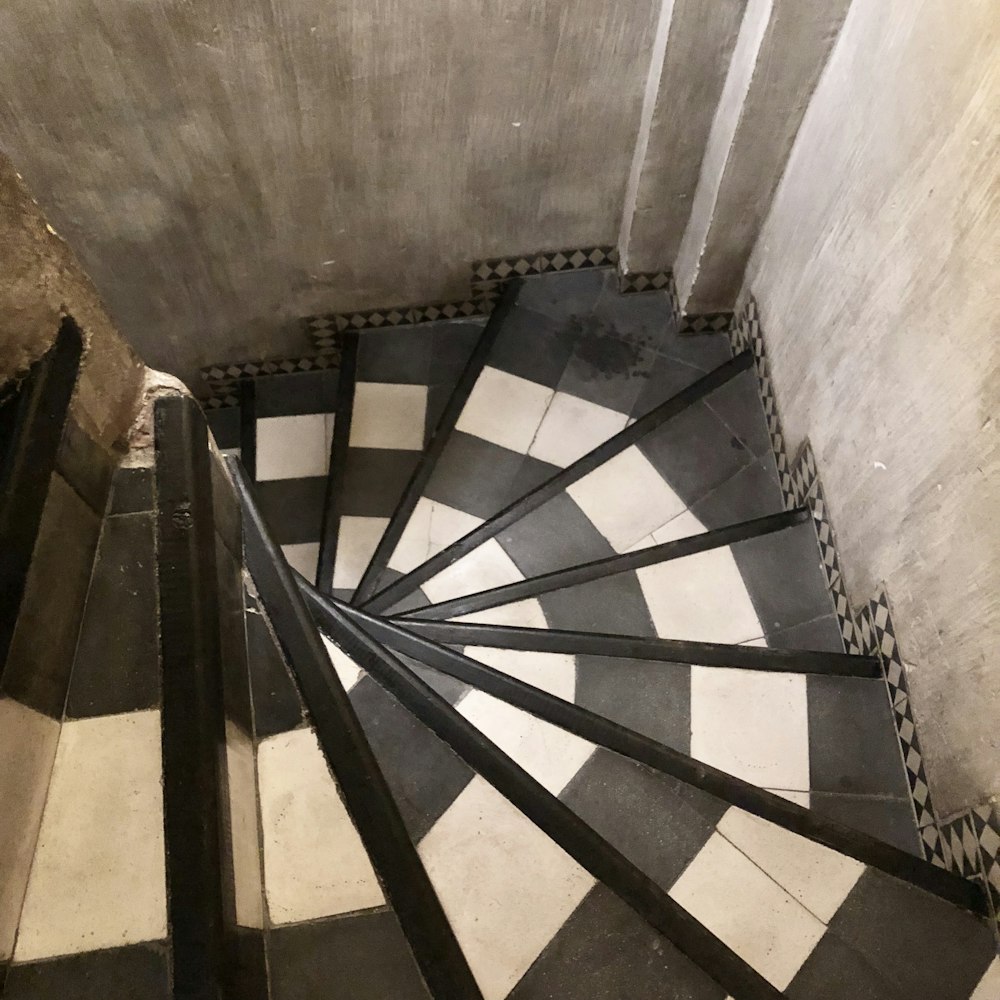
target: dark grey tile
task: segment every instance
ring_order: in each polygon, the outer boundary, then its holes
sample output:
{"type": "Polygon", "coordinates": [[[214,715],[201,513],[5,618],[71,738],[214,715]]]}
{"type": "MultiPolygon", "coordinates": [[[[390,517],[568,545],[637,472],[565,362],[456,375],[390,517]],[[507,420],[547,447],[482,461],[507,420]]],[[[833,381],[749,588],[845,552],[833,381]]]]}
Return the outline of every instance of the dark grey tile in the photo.
{"type": "Polygon", "coordinates": [[[470,686],[449,676],[431,668],[415,659],[396,652],[395,655],[405,664],[424,682],[451,704],[454,705],[471,690],[470,686]]]}
{"type": "Polygon", "coordinates": [[[665,1000],[722,1000],[727,993],[607,888],[599,884],[592,889],[507,997],[512,1000],[665,1000]]]}
{"type": "Polygon", "coordinates": [[[624,295],[618,293],[615,279],[607,280],[592,313],[592,317],[604,327],[615,331],[617,335],[653,349],[659,349],[675,325],[673,311],[668,293],[664,291],[638,295],[624,295]]]}
{"type": "Polygon", "coordinates": [[[140,513],[107,518],[100,538],[76,652],[66,711],[71,718],[116,714],[156,707],[160,701],[160,680],[154,514],[140,513]]]}
{"type": "Polygon", "coordinates": [[[259,377],[254,380],[256,417],[266,417],[335,412],[339,377],[339,368],[306,372],[297,372],[259,377]]]}
{"type": "Polygon", "coordinates": [[[230,552],[218,534],[216,534],[216,570],[218,585],[220,655],[222,667],[224,710],[226,719],[252,738],[254,727],[249,677],[245,617],[244,588],[242,574],[242,557],[238,560],[230,552]]]}
{"type": "Polygon", "coordinates": [[[223,408],[204,410],[206,420],[217,445],[221,449],[230,449],[239,448],[241,443],[240,406],[232,406],[223,408]]]}
{"type": "Polygon", "coordinates": [[[435,330],[424,326],[408,327],[363,331],[358,334],[357,381],[362,382],[373,382],[428,385],[430,381],[431,363],[436,344],[435,330]]]}
{"type": "MultiPolygon", "coordinates": [[[[388,615],[396,615],[403,614],[408,611],[424,607],[432,602],[421,588],[417,588],[417,590],[407,595],[388,608],[383,614],[388,615]]],[[[385,571],[380,582],[380,586],[387,586],[391,583],[401,578],[403,574],[390,569],[385,571]]]]}
{"type": "Polygon", "coordinates": [[[922,859],[923,855],[912,804],[909,799],[876,797],[876,796],[829,793],[813,791],[810,795],[810,808],[814,813],[868,834],[922,859]]]}
{"type": "Polygon", "coordinates": [[[414,843],[419,842],[472,778],[472,771],[441,740],[414,717],[370,677],[365,677],[350,691],[350,698],[414,843]]]}
{"type": "Polygon", "coordinates": [[[486,324],[486,319],[474,321],[457,321],[435,324],[435,341],[431,364],[429,385],[455,384],[466,365],[482,334],[486,324]]]}
{"type": "Polygon", "coordinates": [[[689,665],[587,655],[577,655],[576,660],[576,703],[581,706],[684,753],[690,753],[691,731],[691,669],[689,665]]]}
{"type": "Polygon", "coordinates": [[[622,413],[631,414],[636,402],[651,377],[658,355],[650,348],[640,346],[630,340],[621,338],[602,328],[590,317],[581,320],[574,339],[573,351],[558,386],[559,390],[622,413]]]}
{"type": "Polygon", "coordinates": [[[574,348],[579,322],[574,318],[557,320],[519,305],[505,319],[501,330],[489,353],[487,365],[553,389],[558,385],[574,348]]]}
{"type": "Polygon", "coordinates": [[[881,679],[852,678],[809,675],[807,679],[808,714],[810,754],[810,788],[819,791],[885,795],[904,799],[909,793],[886,687],[881,679]]]}
{"type": "Polygon", "coordinates": [[[659,346],[659,354],[683,362],[706,373],[727,362],[733,356],[727,333],[701,334],[697,335],[681,334],[671,331],[659,346]]]}
{"type": "Polygon", "coordinates": [[[270,931],[269,954],[273,1000],[315,1000],[337,997],[354,1000],[429,1000],[429,996],[394,912],[385,910],[361,912],[303,924],[277,927],[270,931]]]}
{"type": "Polygon", "coordinates": [[[774,648],[793,649],[838,652],[845,652],[839,623],[836,614],[830,614],[815,620],[772,632],[768,637],[768,644],[774,648]]]}
{"type": "Polygon", "coordinates": [[[610,278],[614,280],[614,273],[609,269],[594,268],[526,278],[517,299],[518,308],[530,309],[555,319],[564,319],[574,315],[583,315],[592,311],[610,278]]]}
{"type": "Polygon", "coordinates": [[[247,594],[246,615],[247,651],[252,693],[256,734],[259,739],[295,729],[303,724],[303,708],[298,691],[288,670],[282,653],[256,601],[247,594]]]}
{"type": "Polygon", "coordinates": [[[7,979],[4,1000],[51,1000],[54,996],[75,1000],[172,1000],[168,947],[165,942],[139,944],[121,948],[87,952],[44,961],[12,966],[7,979]]]}
{"type": "Polygon", "coordinates": [[[708,530],[724,527],[728,525],[779,512],[784,509],[784,501],[773,457],[769,456],[763,459],[752,462],[692,505],[691,510],[708,530]]]}
{"type": "Polygon", "coordinates": [[[772,448],[763,407],[760,399],[756,372],[752,369],[743,372],[713,392],[707,399],[707,404],[756,457],[762,457],[770,453],[772,448]]]}
{"type": "Polygon", "coordinates": [[[523,461],[515,476],[507,486],[506,490],[498,498],[497,512],[528,494],[557,474],[560,470],[555,466],[531,456],[525,456],[523,461]]]}
{"type": "Polygon", "coordinates": [[[560,795],[562,800],[613,846],[665,890],[670,888],[712,835],[727,806],[705,793],[599,747],[560,795]]]}
{"type": "Polygon", "coordinates": [[[71,671],[101,527],[101,520],[57,472],[52,474],[17,620],[2,677],[3,691],[24,704],[54,718],[62,717],[68,690],[71,671]]]}
{"type": "Polygon", "coordinates": [[[689,506],[704,497],[753,461],[753,456],[702,400],[690,406],[660,427],[644,436],[638,443],[638,447],[680,498],[689,506]]]}
{"type": "Polygon", "coordinates": [[[864,874],[830,922],[829,931],[883,974],[905,1000],[968,1000],[996,953],[996,945],[990,928],[983,922],[937,897],[869,868],[864,874]]]}
{"type": "Polygon", "coordinates": [[[357,516],[380,517],[389,517],[393,514],[401,496],[421,457],[421,452],[406,450],[358,448],[349,448],[346,459],[340,508],[342,514],[357,516]]]}
{"type": "Polygon", "coordinates": [[[109,515],[134,513],[152,511],[154,507],[153,484],[153,467],[118,467],[113,478],[111,502],[108,511],[109,515]]]}
{"type": "Polygon", "coordinates": [[[543,595],[539,599],[550,628],[598,632],[607,632],[625,635],[655,637],[656,633],[635,572],[625,572],[543,595]]]}
{"type": "Polygon", "coordinates": [[[811,518],[808,522],[734,544],[730,548],[765,633],[769,640],[773,634],[789,628],[834,613],[834,607],[821,565],[815,530],[811,518]]]}
{"type": "Polygon", "coordinates": [[[705,374],[703,370],[684,361],[668,355],[656,354],[648,376],[643,383],[630,411],[631,415],[639,417],[665,402],[682,390],[695,382],[705,374]]]}
{"type": "Polygon", "coordinates": [[[788,1000],[909,1000],[906,995],[899,992],[880,970],[874,967],[861,955],[851,949],[833,935],[827,933],[818,943],[787,989],[788,1000]]]}
{"type": "Polygon", "coordinates": [[[70,414],[66,421],[56,460],[56,470],[99,517],[104,515],[113,476],[119,457],[90,437],[70,414]]]}
{"type": "Polygon", "coordinates": [[[245,1000],[270,1000],[265,931],[232,925],[226,928],[225,955],[225,978],[232,995],[245,1000]]]}
{"type": "Polygon", "coordinates": [[[314,542],[319,539],[326,488],[326,476],[258,482],[254,486],[254,491],[260,511],[278,545],[314,542]]]}
{"type": "Polygon", "coordinates": [[[215,455],[211,454],[212,507],[215,527],[229,551],[238,557],[242,558],[242,511],[233,486],[223,465],[222,460],[215,455]]]}
{"type": "Polygon", "coordinates": [[[445,383],[428,387],[425,421],[424,443],[426,448],[430,441],[433,433],[437,427],[455,389],[451,383],[445,383]]]}

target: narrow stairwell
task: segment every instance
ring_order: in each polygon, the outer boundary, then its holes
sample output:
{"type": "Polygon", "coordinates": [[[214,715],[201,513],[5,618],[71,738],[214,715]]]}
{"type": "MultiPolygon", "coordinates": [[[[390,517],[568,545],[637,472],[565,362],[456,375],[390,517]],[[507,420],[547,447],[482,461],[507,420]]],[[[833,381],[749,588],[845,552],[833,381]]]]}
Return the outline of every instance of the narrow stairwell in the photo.
{"type": "MultiPolygon", "coordinates": [[[[924,860],[879,659],[845,652],[809,510],[785,507],[749,354],[733,354],[725,334],[679,335],[666,293],[618,294],[612,271],[597,269],[510,283],[489,320],[347,336],[338,370],[257,379],[242,390],[240,413],[205,419],[192,399],[174,393],[155,402],[155,452],[130,455],[93,485],[66,456],[81,452],[67,415],[75,372],[71,326],[53,349],[62,378],[45,408],[12,398],[0,411],[4,479],[0,694],[0,749],[22,780],[0,780],[0,953],[3,998],[163,998],[590,1000],[1000,1000],[1000,960],[984,887],[924,860]],[[38,573],[52,577],[54,524],[76,567],[59,605],[41,601],[38,573]],[[54,508],[83,504],[76,523],[54,508]]],[[[21,400],[42,398],[44,366],[19,388],[21,400]]]]}

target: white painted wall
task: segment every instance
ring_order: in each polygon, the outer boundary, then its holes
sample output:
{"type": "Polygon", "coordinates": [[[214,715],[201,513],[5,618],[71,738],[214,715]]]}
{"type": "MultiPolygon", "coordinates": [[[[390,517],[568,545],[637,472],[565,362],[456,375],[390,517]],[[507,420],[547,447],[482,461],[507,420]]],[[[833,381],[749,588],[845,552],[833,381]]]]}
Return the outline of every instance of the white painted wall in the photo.
{"type": "Polygon", "coordinates": [[[867,598],[881,575],[893,599],[936,807],[943,817],[1000,791],[1000,57],[1000,4],[992,0],[856,0],[805,119],[783,180],[748,269],[747,286],[759,299],[783,420],[792,446],[809,434],[816,449],[854,601],[867,598]]]}

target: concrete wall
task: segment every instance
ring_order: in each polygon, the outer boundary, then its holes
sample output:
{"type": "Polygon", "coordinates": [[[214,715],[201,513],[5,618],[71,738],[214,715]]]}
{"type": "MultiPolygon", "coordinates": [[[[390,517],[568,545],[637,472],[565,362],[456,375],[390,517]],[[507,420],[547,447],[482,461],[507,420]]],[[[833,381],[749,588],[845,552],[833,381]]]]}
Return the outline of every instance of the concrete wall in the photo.
{"type": "Polygon", "coordinates": [[[55,0],[9,0],[0,9],[0,139],[52,220],[83,261],[118,324],[148,363],[195,381],[198,364],[303,349],[306,343],[287,321],[312,312],[431,301],[468,294],[468,262],[478,257],[616,241],[661,0],[199,0],[97,0],[77,5],[55,0]]]}
{"type": "Polygon", "coordinates": [[[780,410],[792,446],[808,433],[815,447],[854,600],[867,599],[879,577],[885,577],[893,600],[936,807],[945,816],[1000,792],[1000,284],[1000,8],[995,0],[968,0],[958,8],[949,0],[854,0],[843,31],[810,106],[748,272],[748,286],[759,298],[780,410]]]}

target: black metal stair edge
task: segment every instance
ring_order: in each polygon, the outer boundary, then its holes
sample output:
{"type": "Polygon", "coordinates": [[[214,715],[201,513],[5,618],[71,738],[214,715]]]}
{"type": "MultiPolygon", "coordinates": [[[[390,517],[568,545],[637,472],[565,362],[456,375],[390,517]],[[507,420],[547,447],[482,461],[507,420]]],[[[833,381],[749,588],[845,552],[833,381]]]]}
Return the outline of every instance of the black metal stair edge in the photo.
{"type": "Polygon", "coordinates": [[[343,343],[338,381],[333,431],[321,528],[321,538],[317,574],[317,588],[324,593],[332,593],[334,568],[337,552],[342,509],[342,500],[348,455],[355,394],[359,337],[357,331],[350,331],[342,335],[343,343]]]}
{"type": "Polygon", "coordinates": [[[421,584],[460,559],[474,549],[560,493],[735,377],[752,366],[753,357],[750,351],[743,351],[676,394],[564,469],[560,470],[544,482],[474,529],[366,601],[356,602],[367,610],[375,613],[383,611],[418,588],[421,584]]]}
{"type": "Polygon", "coordinates": [[[225,904],[222,867],[223,805],[220,787],[219,748],[225,741],[222,655],[220,641],[220,612],[208,430],[200,411],[191,397],[173,396],[157,400],[154,407],[157,569],[160,600],[160,644],[162,671],[162,731],[164,819],[173,992],[175,998],[221,996],[226,994],[225,937],[225,904]]]}
{"type": "MultiPolygon", "coordinates": [[[[355,661],[412,714],[454,750],[470,766],[596,879],[606,886],[737,1000],[772,1000],[784,996],[559,799],[542,786],[376,640],[359,628],[365,648],[355,661]]],[[[317,624],[325,631],[341,629],[348,607],[326,598],[299,576],[299,585],[317,624]]]]}
{"type": "Polygon", "coordinates": [[[71,401],[79,373],[83,349],[82,333],[72,318],[65,316],[51,348],[32,367],[19,388],[16,398],[5,400],[3,418],[3,452],[0,464],[0,679],[3,673],[22,601],[52,474],[55,468],[71,401]]]}
{"type": "Polygon", "coordinates": [[[982,916],[987,915],[986,897],[978,885],[871,836],[822,817],[775,794],[697,760],[589,710],[562,699],[435,642],[409,633],[399,626],[351,608],[352,615],[374,638],[391,648],[565,730],[668,775],[794,833],[869,865],[982,916]]]}
{"type": "MultiPolygon", "coordinates": [[[[387,899],[392,906],[434,1000],[482,1000],[481,993],[401,817],[399,810],[349,699],[330,661],[287,563],[266,528],[239,463],[231,457],[226,461],[243,509],[246,561],[260,598],[300,690],[324,754],[367,851],[387,899]]],[[[360,665],[366,659],[369,640],[351,620],[339,613],[327,627],[335,643],[360,665]]]]}
{"type": "Polygon", "coordinates": [[[507,283],[476,344],[422,455],[362,576],[351,603],[362,604],[375,595],[382,575],[400,540],[408,522],[454,430],[463,409],[492,351],[493,346],[507,318],[513,309],[524,280],[516,277],[507,283]]]}
{"type": "Polygon", "coordinates": [[[256,384],[253,378],[244,378],[238,383],[240,452],[242,463],[252,481],[257,481],[257,431],[256,384]]]}
{"type": "Polygon", "coordinates": [[[883,676],[879,659],[874,656],[810,650],[787,649],[602,633],[460,622],[443,622],[396,617],[389,619],[415,633],[442,643],[465,646],[472,645],[519,650],[645,660],[713,667],[879,679],[883,676]]]}
{"type": "Polygon", "coordinates": [[[520,600],[536,597],[617,574],[676,559],[773,533],[807,522],[812,518],[808,508],[795,508],[634,551],[603,558],[543,574],[505,585],[407,611],[399,617],[403,620],[438,620],[470,614],[520,600]]]}

